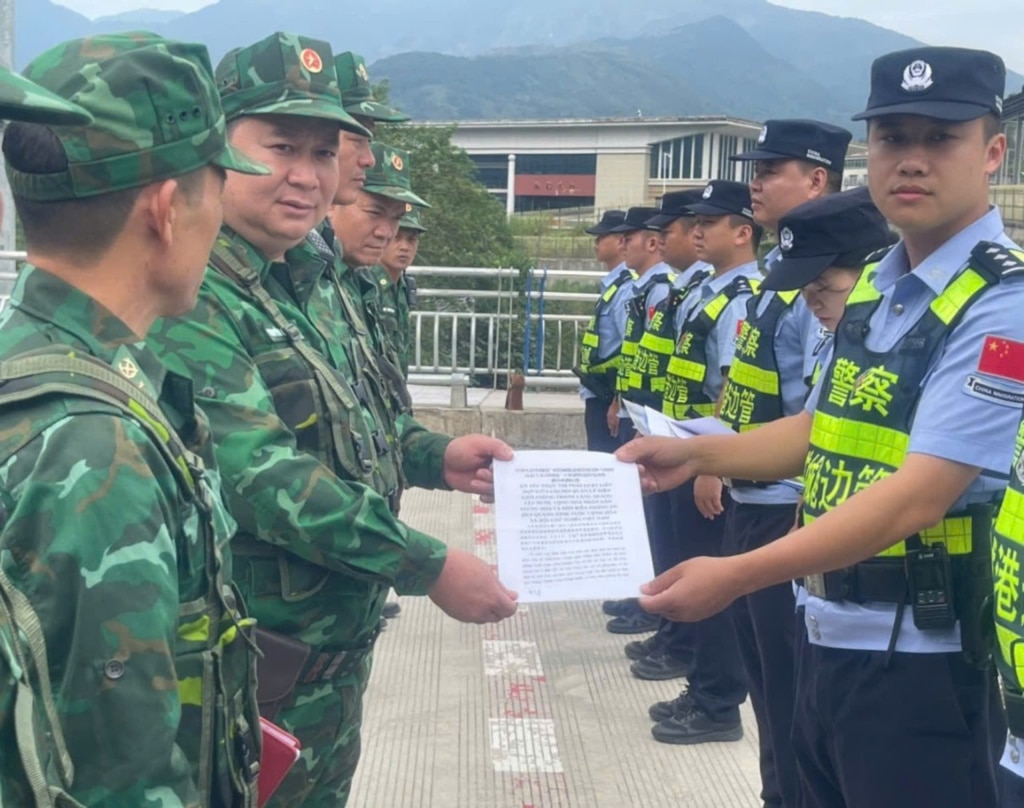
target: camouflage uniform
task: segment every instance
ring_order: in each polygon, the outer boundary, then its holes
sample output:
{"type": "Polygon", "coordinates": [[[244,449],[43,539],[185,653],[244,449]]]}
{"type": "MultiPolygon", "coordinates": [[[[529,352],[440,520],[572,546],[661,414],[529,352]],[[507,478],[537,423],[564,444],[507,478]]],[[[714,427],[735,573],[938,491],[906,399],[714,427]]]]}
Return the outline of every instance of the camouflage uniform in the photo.
{"type": "Polygon", "coordinates": [[[358,120],[363,119],[375,122],[398,123],[410,120],[409,116],[396,109],[381,103],[373,96],[369,75],[363,56],[352,52],[345,52],[336,56],[335,65],[342,102],[347,112],[358,120]]]}
{"type": "MultiPolygon", "coordinates": [[[[0,316],[0,489],[5,521],[0,537],[0,652],[0,802],[6,805],[197,806],[242,808],[256,805],[255,782],[260,744],[250,623],[230,582],[233,521],[220,500],[207,423],[194,404],[189,380],[168,372],[125,323],[95,300],[44,269],[29,266],[21,273],[9,306],[0,316]]],[[[254,173],[263,170],[226,146],[225,126],[205,47],[172,42],[147,33],[74,40],[49,50],[27,67],[27,76],[88,110],[93,124],[53,129],[70,159],[66,171],[35,176],[6,167],[16,199],[42,201],[86,198],[178,176],[210,164],[254,173]]]]}
{"type": "MultiPolygon", "coordinates": [[[[377,283],[380,297],[381,330],[391,339],[398,364],[404,378],[408,378],[414,336],[412,326],[411,310],[415,307],[415,286],[403,271],[396,282],[383,266],[377,265],[371,271],[377,283]]],[[[418,209],[407,201],[407,211],[401,220],[399,230],[411,230],[421,233],[426,231],[420,220],[418,209]]]]}
{"type": "MultiPolygon", "coordinates": [[[[408,374],[410,344],[408,290],[404,283],[396,286],[381,266],[355,268],[354,273],[360,282],[360,290],[371,329],[378,334],[380,349],[401,372],[404,379],[408,374]]],[[[430,207],[428,203],[412,191],[409,178],[410,157],[407,151],[375,142],[372,147],[375,164],[367,173],[364,192],[405,203],[407,211],[430,207]]]]}
{"type": "MultiPolygon", "coordinates": [[[[193,315],[166,321],[150,341],[169,365],[192,377],[211,423],[228,503],[241,529],[235,544],[238,581],[260,626],[312,647],[276,720],[303,741],[303,756],[272,801],[273,806],[344,806],[360,752],[361,697],[367,681],[383,598],[390,585],[405,594],[426,594],[437,578],[447,557],[444,543],[400,524],[394,512],[402,485],[440,486],[448,438],[428,433],[412,419],[380,366],[360,310],[341,289],[349,287],[333,254],[321,240],[303,242],[286,252],[283,261],[271,262],[230,228],[222,229],[193,315]]],[[[310,72],[309,65],[331,64],[327,42],[277,34],[256,45],[233,52],[218,66],[217,75],[228,117],[269,113],[314,115],[347,123],[333,71],[310,72]]]]}

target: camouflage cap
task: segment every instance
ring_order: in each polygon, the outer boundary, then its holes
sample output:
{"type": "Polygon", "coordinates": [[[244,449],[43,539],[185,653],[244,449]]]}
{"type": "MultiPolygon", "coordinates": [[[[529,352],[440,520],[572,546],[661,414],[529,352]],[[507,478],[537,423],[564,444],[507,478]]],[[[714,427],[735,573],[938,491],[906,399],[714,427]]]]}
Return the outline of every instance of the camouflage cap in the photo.
{"type": "Polygon", "coordinates": [[[371,133],[347,113],[342,104],[331,48],[327,42],[290,33],[277,32],[252,45],[230,51],[216,67],[216,80],[228,121],[247,115],[276,114],[320,118],[337,122],[341,128],[365,136],[371,133]]]}
{"type": "Polygon", "coordinates": [[[374,141],[371,148],[375,161],[374,167],[366,172],[365,191],[374,194],[421,207],[431,207],[426,201],[412,192],[409,173],[409,152],[374,141]]]}
{"type": "Polygon", "coordinates": [[[67,155],[68,169],[57,173],[30,174],[5,166],[13,192],[24,198],[44,201],[91,197],[136,187],[186,174],[210,164],[249,174],[268,174],[269,170],[233,149],[227,142],[226,124],[213,81],[208,51],[204,45],[171,41],[145,31],[82,38],[55,46],[31,62],[24,76],[91,113],[92,124],[60,127],[53,130],[67,155]]]}
{"type": "Polygon", "coordinates": [[[398,110],[380,103],[373,96],[368,72],[363,56],[353,52],[344,52],[335,57],[335,66],[343,104],[347,112],[353,115],[362,116],[376,121],[394,123],[408,121],[411,117],[398,110]]]}
{"type": "Polygon", "coordinates": [[[422,224],[419,209],[407,202],[406,205],[406,212],[400,221],[399,226],[399,230],[413,230],[422,233],[427,231],[427,228],[422,224]]]}
{"type": "Polygon", "coordinates": [[[0,118],[28,122],[52,125],[65,125],[86,124],[92,122],[92,115],[77,105],[65,100],[23,77],[0,66],[0,118]]]}

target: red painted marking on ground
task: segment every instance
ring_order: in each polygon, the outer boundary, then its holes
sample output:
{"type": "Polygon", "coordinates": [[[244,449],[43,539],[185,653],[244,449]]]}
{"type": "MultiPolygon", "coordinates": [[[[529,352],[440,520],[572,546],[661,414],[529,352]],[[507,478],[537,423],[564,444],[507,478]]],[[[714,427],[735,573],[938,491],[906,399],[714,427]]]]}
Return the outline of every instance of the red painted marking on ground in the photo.
{"type": "Polygon", "coordinates": [[[493,530],[487,529],[475,531],[475,540],[477,544],[489,544],[494,542],[495,535],[493,530]]]}
{"type": "Polygon", "coordinates": [[[473,515],[487,514],[492,510],[490,505],[478,502],[473,505],[472,510],[473,515]]]}

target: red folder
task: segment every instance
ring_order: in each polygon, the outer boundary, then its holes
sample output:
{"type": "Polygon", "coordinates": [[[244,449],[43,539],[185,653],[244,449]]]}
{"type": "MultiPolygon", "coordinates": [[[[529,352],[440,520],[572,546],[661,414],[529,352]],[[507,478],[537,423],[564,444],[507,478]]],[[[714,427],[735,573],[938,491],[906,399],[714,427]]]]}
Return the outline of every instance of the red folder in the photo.
{"type": "Polygon", "coordinates": [[[263,746],[258,781],[258,807],[262,808],[300,757],[301,747],[299,740],[289,733],[266,719],[261,717],[261,725],[263,746]]]}

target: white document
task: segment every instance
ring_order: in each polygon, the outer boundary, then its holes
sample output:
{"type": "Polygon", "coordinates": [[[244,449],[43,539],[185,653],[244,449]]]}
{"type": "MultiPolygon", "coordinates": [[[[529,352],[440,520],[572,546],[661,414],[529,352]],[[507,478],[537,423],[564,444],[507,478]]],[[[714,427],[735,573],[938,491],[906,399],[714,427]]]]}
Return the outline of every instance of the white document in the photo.
{"type": "Polygon", "coordinates": [[[645,413],[650,436],[670,437],[674,436],[670,419],[662,413],[649,407],[645,407],[645,413]]]}
{"type": "Polygon", "coordinates": [[[651,434],[648,424],[648,413],[651,409],[622,398],[622,404],[627,416],[632,422],[638,434],[645,436],[651,434]]]}
{"type": "Polygon", "coordinates": [[[604,453],[573,451],[517,451],[512,461],[494,463],[496,534],[499,576],[504,584],[519,593],[521,603],[637,597],[640,585],[654,578],[637,468],[604,453]]]}

